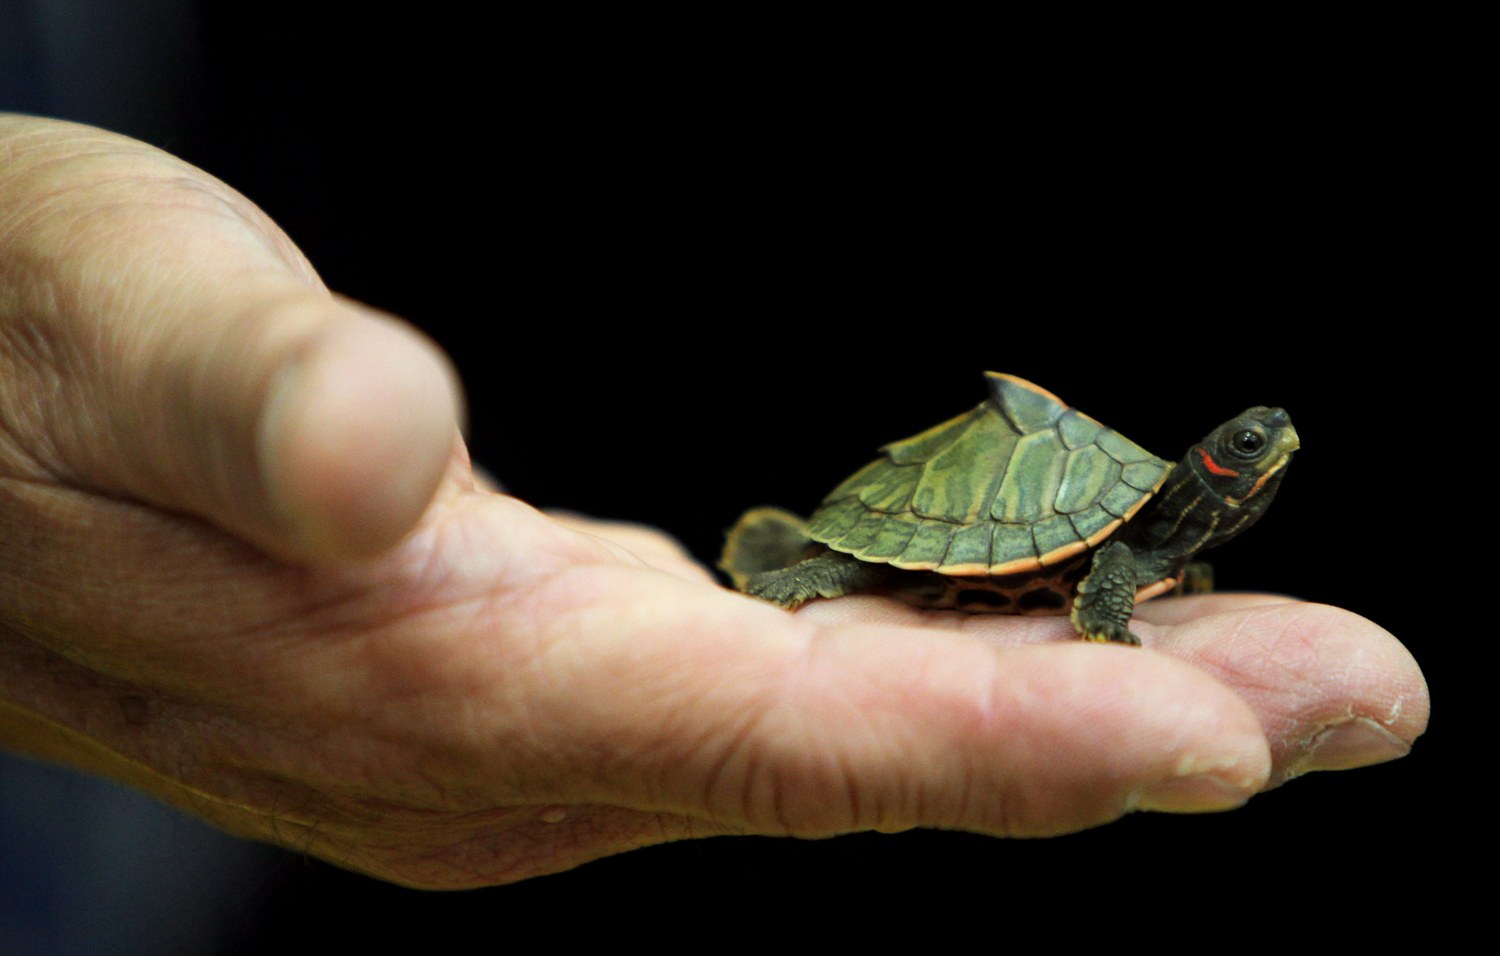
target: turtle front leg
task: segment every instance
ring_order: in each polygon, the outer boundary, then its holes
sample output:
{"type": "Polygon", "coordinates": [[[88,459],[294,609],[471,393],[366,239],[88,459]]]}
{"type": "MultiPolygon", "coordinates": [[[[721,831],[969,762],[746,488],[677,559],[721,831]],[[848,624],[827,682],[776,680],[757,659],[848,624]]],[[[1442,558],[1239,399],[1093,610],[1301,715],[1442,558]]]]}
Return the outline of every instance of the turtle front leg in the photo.
{"type": "Polygon", "coordinates": [[[889,577],[891,570],[887,565],[864,562],[843,553],[830,551],[786,568],[750,575],[743,588],[744,592],[791,610],[816,597],[832,598],[876,587],[889,577]]]}
{"type": "Polygon", "coordinates": [[[1079,584],[1071,615],[1075,629],[1083,639],[1096,642],[1112,642],[1140,646],[1140,640],[1127,627],[1134,610],[1137,587],[1137,572],[1134,554],[1123,542],[1114,541],[1095,552],[1090,572],[1079,584]]]}

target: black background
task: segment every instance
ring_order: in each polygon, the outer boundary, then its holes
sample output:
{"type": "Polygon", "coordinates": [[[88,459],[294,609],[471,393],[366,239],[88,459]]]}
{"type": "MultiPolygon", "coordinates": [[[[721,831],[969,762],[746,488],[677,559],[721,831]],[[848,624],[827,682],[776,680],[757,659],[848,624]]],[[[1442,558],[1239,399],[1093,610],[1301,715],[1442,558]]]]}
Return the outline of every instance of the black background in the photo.
{"type": "Polygon", "coordinates": [[[1249,404],[1280,404],[1292,414],[1304,444],[1267,519],[1214,559],[1221,587],[1276,590],[1357,610],[1399,635],[1424,667],[1435,697],[1433,726],[1408,759],[1377,768],[1303,778],[1226,816],[1130,818],[1103,830],[1047,841],[1008,841],[934,832],[824,840],[722,839],[648,849],[514,886],[451,895],[402,891],[289,854],[252,903],[261,912],[254,950],[293,940],[364,945],[410,934],[435,941],[542,921],[571,936],[717,924],[735,934],[805,911],[839,934],[856,927],[999,931],[1000,922],[1078,912],[1082,926],[1140,919],[1147,939],[1205,909],[1242,937],[1276,929],[1285,907],[1325,906],[1353,926],[1428,906],[1450,886],[1433,852],[1470,824],[1468,782],[1458,780],[1457,677],[1491,635],[1475,618],[1472,572],[1492,499],[1482,480],[1489,429],[1474,408],[1488,373],[1488,315],[1469,305],[1465,124],[1399,60],[1290,53],[1293,64],[1204,52],[1087,65],[1057,37],[983,47],[952,36],[867,39],[820,24],[458,23],[323,21],[275,3],[202,10],[198,78],[178,101],[182,118],[153,138],[248,194],[289,231],[333,289],[410,318],[454,356],[468,392],[472,454],[514,493],[535,503],[662,526],[707,561],[741,509],[767,502],[804,510],[881,445],[969,408],[981,398],[985,368],[1024,375],[1167,458],[1249,404]]]}

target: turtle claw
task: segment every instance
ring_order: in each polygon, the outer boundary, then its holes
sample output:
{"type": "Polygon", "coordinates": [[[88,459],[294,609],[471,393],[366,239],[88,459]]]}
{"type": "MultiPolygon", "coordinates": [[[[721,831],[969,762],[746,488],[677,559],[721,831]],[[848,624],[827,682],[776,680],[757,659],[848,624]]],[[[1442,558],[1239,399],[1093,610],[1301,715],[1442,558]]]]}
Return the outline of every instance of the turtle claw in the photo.
{"type": "Polygon", "coordinates": [[[1141,640],[1127,628],[1111,624],[1104,624],[1099,627],[1081,632],[1080,636],[1087,641],[1099,643],[1117,643],[1132,646],[1141,646],[1141,640]]]}

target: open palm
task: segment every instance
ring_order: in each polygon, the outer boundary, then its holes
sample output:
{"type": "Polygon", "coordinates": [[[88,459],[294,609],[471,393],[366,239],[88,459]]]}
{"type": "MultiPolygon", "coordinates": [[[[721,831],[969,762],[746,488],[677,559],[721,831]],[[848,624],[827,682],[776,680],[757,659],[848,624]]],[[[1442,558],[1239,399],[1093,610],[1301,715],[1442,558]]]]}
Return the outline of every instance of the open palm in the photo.
{"type": "Polygon", "coordinates": [[[130,782],[233,831],[288,845],[384,878],[420,886],[474,886],[528,877],[646,844],[722,833],[819,834],[934,825],[1000,835],[1057,833],[1106,822],[1132,810],[1223,810],[1298,772],[1375,763],[1401,754],[1426,725],[1426,686],[1406,650],[1378,627],[1347,612],[1273,597],[1225,595],[1151,602],[1134,619],[1145,650],[1077,643],[1067,620],[928,613],[869,596],[813,603],[794,615],[722,589],[668,537],[644,528],[541,513],[476,481],[457,434],[458,390],[444,358],[405,325],[329,295],[288,240],[253,206],[211,177],[140,144],[74,125],[0,118],[0,741],[130,782]]]}

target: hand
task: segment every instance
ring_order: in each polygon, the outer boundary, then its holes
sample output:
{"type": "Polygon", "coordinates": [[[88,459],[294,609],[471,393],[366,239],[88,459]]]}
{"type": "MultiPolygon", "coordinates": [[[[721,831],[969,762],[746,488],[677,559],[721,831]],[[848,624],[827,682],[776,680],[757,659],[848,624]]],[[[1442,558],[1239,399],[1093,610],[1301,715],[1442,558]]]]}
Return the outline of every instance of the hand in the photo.
{"type": "Polygon", "coordinates": [[[1226,595],[1149,603],[1134,620],[1146,650],[1075,642],[1068,621],[930,614],[866,596],[814,603],[794,615],[720,588],[667,537],[643,528],[544,515],[475,481],[458,434],[459,392],[446,359],[409,327],[329,294],[283,234],[248,202],[205,174],[143,145],[82,126],[0,117],[0,592],[0,742],[119,778],[227,828],[411,886],[464,887],[521,879],[655,842],[725,833],[816,835],[930,825],[1003,835],[1057,833],[1104,823],[1132,810],[1218,810],[1301,771],[1355,766],[1400,756],[1426,725],[1427,690],[1409,654],[1377,626],[1345,612],[1271,597],[1226,595]]]}

